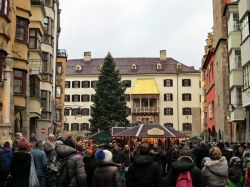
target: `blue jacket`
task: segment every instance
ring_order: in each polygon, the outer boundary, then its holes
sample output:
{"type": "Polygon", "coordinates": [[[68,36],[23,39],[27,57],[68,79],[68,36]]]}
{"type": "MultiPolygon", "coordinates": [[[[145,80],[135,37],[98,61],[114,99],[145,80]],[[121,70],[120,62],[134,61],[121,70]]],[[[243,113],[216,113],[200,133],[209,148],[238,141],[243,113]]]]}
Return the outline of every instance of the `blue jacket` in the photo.
{"type": "Polygon", "coordinates": [[[12,159],[13,159],[13,153],[11,149],[9,148],[4,148],[0,153],[0,170],[9,171],[10,171],[12,159]]]}
{"type": "Polygon", "coordinates": [[[32,150],[32,154],[34,161],[36,169],[37,175],[37,176],[42,177],[40,176],[45,176],[45,172],[47,165],[47,159],[46,155],[44,151],[36,147],[32,150]]]}

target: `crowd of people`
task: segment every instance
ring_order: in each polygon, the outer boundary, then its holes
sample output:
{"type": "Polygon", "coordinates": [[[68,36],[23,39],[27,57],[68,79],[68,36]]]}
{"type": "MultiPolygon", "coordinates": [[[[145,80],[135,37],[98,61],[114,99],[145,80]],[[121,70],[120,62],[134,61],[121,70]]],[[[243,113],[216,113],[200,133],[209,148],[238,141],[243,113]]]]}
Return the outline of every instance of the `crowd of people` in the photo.
{"type": "Polygon", "coordinates": [[[79,138],[74,139],[70,136],[65,138],[57,137],[52,134],[49,135],[46,141],[37,140],[33,134],[28,141],[21,133],[17,133],[12,145],[7,141],[0,149],[0,187],[227,187],[250,187],[250,149],[249,144],[225,143],[208,142],[177,144],[166,145],[162,143],[151,145],[147,143],[138,142],[133,144],[129,143],[124,145],[115,141],[109,144],[105,144],[99,145],[91,143],[85,143],[79,138]]]}

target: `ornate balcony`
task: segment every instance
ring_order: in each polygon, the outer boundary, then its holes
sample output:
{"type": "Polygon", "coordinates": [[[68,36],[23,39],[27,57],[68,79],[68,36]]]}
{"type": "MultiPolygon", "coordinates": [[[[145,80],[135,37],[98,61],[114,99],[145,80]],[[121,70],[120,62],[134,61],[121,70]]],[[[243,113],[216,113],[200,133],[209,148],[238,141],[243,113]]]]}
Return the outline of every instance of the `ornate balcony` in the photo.
{"type": "Polygon", "coordinates": [[[132,113],[159,113],[159,108],[155,107],[133,107],[132,109],[132,113]]]}

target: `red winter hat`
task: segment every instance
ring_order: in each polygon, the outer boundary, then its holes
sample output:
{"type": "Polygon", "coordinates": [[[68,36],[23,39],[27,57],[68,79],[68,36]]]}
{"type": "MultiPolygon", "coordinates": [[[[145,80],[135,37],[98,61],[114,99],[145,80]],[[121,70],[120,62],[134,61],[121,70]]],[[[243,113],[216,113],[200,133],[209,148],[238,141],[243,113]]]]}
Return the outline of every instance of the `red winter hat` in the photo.
{"type": "Polygon", "coordinates": [[[30,144],[27,140],[26,138],[22,138],[18,141],[17,146],[17,147],[20,151],[21,150],[29,151],[30,149],[30,144]]]}

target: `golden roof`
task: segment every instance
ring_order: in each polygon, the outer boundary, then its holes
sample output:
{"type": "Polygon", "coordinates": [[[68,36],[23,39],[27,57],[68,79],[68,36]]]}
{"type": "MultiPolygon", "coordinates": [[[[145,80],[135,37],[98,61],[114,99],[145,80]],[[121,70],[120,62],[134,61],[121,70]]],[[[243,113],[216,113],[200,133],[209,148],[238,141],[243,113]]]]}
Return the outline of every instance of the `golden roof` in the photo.
{"type": "Polygon", "coordinates": [[[159,94],[159,91],[157,85],[155,81],[155,79],[137,79],[135,84],[132,90],[131,89],[131,94],[159,94]]]}

